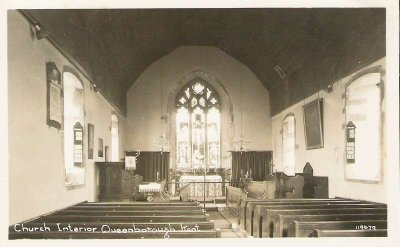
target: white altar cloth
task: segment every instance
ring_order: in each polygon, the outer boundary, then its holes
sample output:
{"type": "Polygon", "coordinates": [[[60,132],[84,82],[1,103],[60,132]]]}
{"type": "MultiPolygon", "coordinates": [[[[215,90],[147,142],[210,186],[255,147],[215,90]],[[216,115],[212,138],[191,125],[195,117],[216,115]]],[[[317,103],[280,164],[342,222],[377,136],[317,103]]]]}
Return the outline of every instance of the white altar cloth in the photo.
{"type": "MultiPolygon", "coordinates": [[[[181,187],[185,186],[188,182],[198,182],[196,183],[190,183],[190,197],[203,197],[204,186],[203,181],[204,183],[204,176],[198,176],[184,175],[180,177],[181,187]]],[[[218,175],[209,175],[205,176],[205,181],[208,182],[219,182],[217,183],[206,183],[205,185],[206,193],[206,197],[218,197],[222,196],[222,177],[218,175]]]]}
{"type": "Polygon", "coordinates": [[[156,192],[160,192],[161,190],[161,185],[158,183],[150,183],[148,184],[140,184],[139,187],[139,192],[145,192],[149,193],[156,192]]]}

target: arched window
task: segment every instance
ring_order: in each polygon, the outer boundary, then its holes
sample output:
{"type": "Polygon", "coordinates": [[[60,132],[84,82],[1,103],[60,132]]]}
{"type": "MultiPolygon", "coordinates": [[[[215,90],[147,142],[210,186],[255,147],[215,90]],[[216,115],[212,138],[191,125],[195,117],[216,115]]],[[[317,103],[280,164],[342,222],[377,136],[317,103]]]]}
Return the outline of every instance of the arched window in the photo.
{"type": "Polygon", "coordinates": [[[282,138],[283,144],[283,162],[284,172],[288,175],[294,175],[295,173],[295,117],[292,115],[288,115],[283,121],[283,129],[282,134],[283,140],[282,138]]]}
{"type": "Polygon", "coordinates": [[[66,185],[69,186],[79,185],[84,183],[84,168],[83,164],[84,160],[83,153],[83,134],[85,124],[84,123],[84,90],[81,82],[72,72],[63,72],[64,92],[64,154],[66,178],[66,185]]]}
{"type": "Polygon", "coordinates": [[[221,121],[220,102],[220,98],[215,89],[206,82],[199,79],[195,79],[185,85],[177,96],[176,101],[177,112],[176,117],[176,134],[177,168],[180,169],[216,168],[220,167],[220,125],[221,121]]]}
{"type": "Polygon", "coordinates": [[[345,109],[346,115],[346,134],[345,139],[346,155],[345,159],[346,165],[346,177],[349,179],[375,181],[379,181],[381,176],[381,83],[381,73],[367,73],[350,82],[346,86],[346,105],[345,109]]]}
{"type": "Polygon", "coordinates": [[[118,120],[117,115],[113,113],[111,116],[111,161],[119,161],[119,137],[118,120]]]}

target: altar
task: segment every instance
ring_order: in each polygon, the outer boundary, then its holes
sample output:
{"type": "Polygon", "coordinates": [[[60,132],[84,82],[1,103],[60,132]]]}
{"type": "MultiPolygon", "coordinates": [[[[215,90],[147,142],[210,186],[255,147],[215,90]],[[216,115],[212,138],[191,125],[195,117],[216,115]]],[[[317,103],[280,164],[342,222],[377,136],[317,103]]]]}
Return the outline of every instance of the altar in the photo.
{"type": "Polygon", "coordinates": [[[146,198],[148,202],[153,202],[154,200],[153,194],[159,195],[161,192],[161,184],[159,183],[150,183],[146,184],[140,184],[139,187],[139,192],[144,193],[146,198]]]}
{"type": "Polygon", "coordinates": [[[204,186],[205,188],[205,196],[208,197],[221,197],[222,195],[222,177],[218,175],[194,176],[196,175],[182,175],[179,180],[180,182],[180,186],[182,187],[188,184],[189,182],[190,186],[190,192],[189,196],[193,198],[194,197],[204,197],[204,186]],[[204,185],[204,181],[206,182],[205,187],[204,185]]]}
{"type": "Polygon", "coordinates": [[[143,194],[147,201],[150,202],[169,202],[170,200],[170,196],[169,196],[167,191],[166,190],[166,181],[164,180],[162,181],[146,183],[139,184],[138,188],[138,192],[143,194]]]}

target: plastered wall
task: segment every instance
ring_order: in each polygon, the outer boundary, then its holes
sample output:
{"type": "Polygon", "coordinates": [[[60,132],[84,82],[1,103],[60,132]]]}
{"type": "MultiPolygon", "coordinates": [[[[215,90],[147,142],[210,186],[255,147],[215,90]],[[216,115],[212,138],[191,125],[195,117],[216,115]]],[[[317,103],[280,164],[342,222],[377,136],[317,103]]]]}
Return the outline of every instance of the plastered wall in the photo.
{"type": "Polygon", "coordinates": [[[247,147],[252,150],[271,150],[271,123],[269,101],[269,93],[255,75],[245,66],[218,48],[210,47],[187,46],[178,48],[150,65],[140,76],[127,93],[127,127],[126,150],[148,150],[155,151],[154,142],[162,133],[166,134],[171,144],[171,163],[173,168],[175,164],[175,97],[179,90],[188,82],[196,77],[204,79],[218,91],[222,100],[221,167],[230,167],[230,150],[233,150],[232,143],[240,135],[241,129],[245,138],[250,142],[247,147]],[[240,85],[243,81],[243,116],[242,120],[243,128],[241,128],[241,94],[240,85]],[[161,82],[162,84],[162,103],[161,100],[161,82]],[[160,120],[163,115],[163,121],[160,120]]]}
{"type": "MultiPolygon", "coordinates": [[[[296,129],[295,170],[297,172],[301,172],[306,162],[310,162],[314,170],[314,174],[318,176],[329,176],[329,191],[331,197],[337,196],[382,202],[386,202],[386,182],[385,175],[387,171],[386,167],[385,150],[385,142],[386,124],[385,119],[386,100],[384,96],[382,103],[382,114],[383,118],[382,133],[382,151],[383,157],[382,164],[382,178],[380,182],[376,183],[370,183],[363,181],[353,181],[346,179],[345,172],[345,129],[341,128],[345,121],[345,114],[343,111],[345,100],[341,97],[345,90],[345,84],[356,74],[366,69],[377,66],[382,66],[383,70],[385,69],[385,59],[381,59],[366,67],[351,74],[333,84],[333,91],[329,93],[323,90],[294,105],[289,107],[280,113],[272,117],[273,145],[275,169],[282,170],[282,122],[286,115],[290,113],[294,114],[296,121],[296,129]],[[319,149],[310,150],[306,150],[304,134],[303,109],[303,105],[309,103],[319,97],[324,99],[324,147],[319,149]]],[[[383,76],[384,84],[386,82],[383,76]]]]}
{"type": "MultiPolygon", "coordinates": [[[[63,132],[46,124],[46,86],[45,63],[49,61],[54,62],[62,73],[64,65],[73,66],[68,60],[45,39],[40,40],[32,39],[29,23],[17,11],[8,11],[8,62],[9,152],[9,218],[10,224],[22,221],[87,200],[94,201],[97,197],[97,180],[94,162],[105,160],[97,156],[97,142],[99,136],[104,139],[104,145],[111,146],[111,112],[115,110],[100,94],[91,90],[90,83],[83,75],[78,72],[84,86],[85,108],[85,127],[89,122],[95,125],[94,150],[94,160],[87,160],[87,132],[84,133],[85,177],[85,184],[73,189],[67,189],[65,185],[63,142],[63,132]]],[[[120,129],[121,154],[123,149],[125,117],[119,115],[120,129]]]]}

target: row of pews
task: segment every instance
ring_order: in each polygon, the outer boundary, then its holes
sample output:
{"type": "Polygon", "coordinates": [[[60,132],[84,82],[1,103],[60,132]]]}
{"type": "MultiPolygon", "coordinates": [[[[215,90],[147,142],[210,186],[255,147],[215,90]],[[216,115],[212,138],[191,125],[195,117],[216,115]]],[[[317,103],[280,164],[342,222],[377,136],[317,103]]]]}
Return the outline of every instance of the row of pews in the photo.
{"type": "Polygon", "coordinates": [[[387,205],[383,204],[357,200],[338,198],[330,198],[326,199],[240,199],[237,204],[238,220],[238,225],[250,236],[257,238],[302,237],[382,237],[387,236],[387,205]]]}
{"type": "Polygon", "coordinates": [[[214,224],[203,211],[199,204],[195,202],[157,203],[149,203],[145,202],[141,203],[92,203],[84,202],[26,222],[9,226],[9,239],[142,239],[165,238],[213,238],[220,237],[219,229],[215,229],[214,224]]]}

